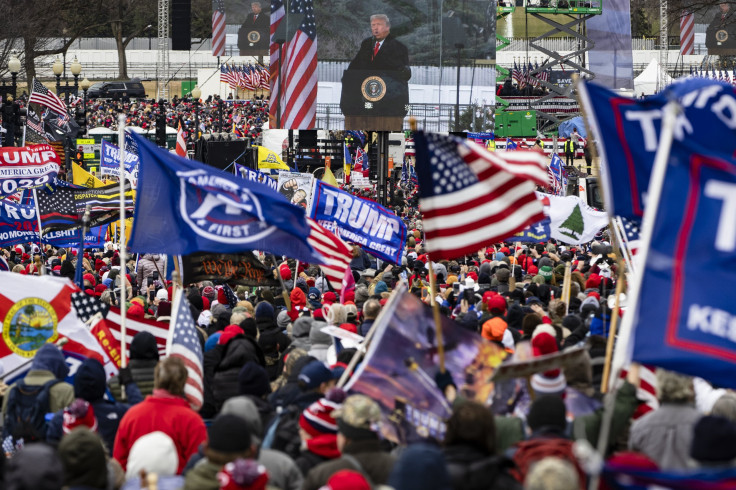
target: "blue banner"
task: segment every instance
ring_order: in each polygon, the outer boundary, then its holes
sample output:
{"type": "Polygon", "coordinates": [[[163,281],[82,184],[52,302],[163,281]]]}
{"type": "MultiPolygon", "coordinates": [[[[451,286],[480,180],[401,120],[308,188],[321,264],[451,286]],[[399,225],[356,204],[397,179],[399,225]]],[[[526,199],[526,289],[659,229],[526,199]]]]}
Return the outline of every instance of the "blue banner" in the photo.
{"type": "Polygon", "coordinates": [[[345,240],[359,244],[367,252],[385,261],[400,265],[403,251],[406,244],[407,234],[406,226],[397,215],[376,203],[350,194],[318,180],[315,186],[311,215],[313,219],[317,220],[332,232],[339,232],[339,236],[345,240]]]}
{"type": "Polygon", "coordinates": [[[278,187],[278,182],[274,179],[267,175],[257,170],[251,169],[239,164],[234,163],[236,171],[241,177],[249,181],[254,182],[258,182],[262,184],[266,185],[273,190],[276,191],[278,187]]]}
{"type": "Polygon", "coordinates": [[[717,157],[694,151],[692,146],[674,141],[657,213],[647,262],[644,266],[638,303],[633,315],[633,359],[642,363],[655,365],[705,379],[721,387],[736,388],[736,379],[733,375],[736,365],[736,306],[730,286],[736,279],[736,228],[734,218],[736,206],[736,160],[729,156],[717,157]]]}
{"type": "Polygon", "coordinates": [[[291,257],[308,263],[321,261],[307,241],[310,229],[303,209],[289,203],[282,195],[265,185],[240,178],[199,162],[180,157],[160,148],[135,133],[132,137],[138,145],[141,159],[134,223],[129,245],[133,252],[184,255],[202,251],[227,253],[258,250],[291,257]]]}
{"type": "MultiPolygon", "coordinates": [[[[103,139],[101,149],[101,157],[100,162],[102,175],[109,175],[119,178],[120,160],[119,147],[103,139]]],[[[128,151],[128,148],[135,148],[135,146],[128,144],[128,135],[126,132],[126,150],[125,167],[128,178],[133,182],[137,182],[140,158],[136,152],[128,151]]]]}
{"type": "Polygon", "coordinates": [[[631,218],[642,219],[646,194],[661,129],[662,111],[668,100],[677,99],[683,107],[683,113],[678,116],[674,137],[678,141],[688,141],[708,146],[709,150],[731,155],[736,151],[736,132],[733,128],[736,109],[736,88],[727,83],[704,79],[693,78],[674,83],[661,93],[644,99],[630,99],[593,83],[582,83],[580,92],[601,152],[601,176],[605,190],[606,206],[610,214],[631,218]]]}
{"type": "MultiPolygon", "coordinates": [[[[32,242],[37,244],[39,240],[38,235],[38,221],[36,215],[35,205],[23,205],[10,202],[3,199],[0,203],[0,246],[7,246],[32,242]]],[[[58,247],[78,246],[80,229],[70,229],[44,234],[43,242],[58,247]]],[[[85,236],[85,248],[98,248],[104,246],[107,225],[91,229],[85,236]]]]}
{"type": "Polygon", "coordinates": [[[551,231],[550,230],[550,218],[546,218],[541,221],[528,226],[518,233],[503,241],[510,242],[545,242],[549,240],[551,231]]]}

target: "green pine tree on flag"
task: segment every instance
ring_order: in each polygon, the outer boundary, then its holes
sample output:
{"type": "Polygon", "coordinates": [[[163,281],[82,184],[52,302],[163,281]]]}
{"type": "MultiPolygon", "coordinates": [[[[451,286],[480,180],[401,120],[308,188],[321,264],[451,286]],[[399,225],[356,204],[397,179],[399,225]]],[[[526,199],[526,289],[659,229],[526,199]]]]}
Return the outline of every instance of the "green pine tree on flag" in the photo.
{"type": "Polygon", "coordinates": [[[562,235],[568,236],[574,240],[579,241],[584,231],[585,226],[583,217],[580,209],[580,205],[577,204],[571,213],[560,226],[559,231],[562,235]]]}

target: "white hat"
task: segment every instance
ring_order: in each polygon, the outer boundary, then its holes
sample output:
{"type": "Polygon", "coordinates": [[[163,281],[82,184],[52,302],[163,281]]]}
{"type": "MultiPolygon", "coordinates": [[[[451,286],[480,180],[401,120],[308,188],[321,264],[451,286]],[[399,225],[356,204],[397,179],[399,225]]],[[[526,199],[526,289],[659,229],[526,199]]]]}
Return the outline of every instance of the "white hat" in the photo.
{"type": "Polygon", "coordinates": [[[465,279],[465,288],[468,289],[473,289],[474,291],[478,291],[479,289],[479,285],[470,277],[469,277],[465,279]]]}
{"type": "Polygon", "coordinates": [[[168,296],[168,292],[166,289],[162,288],[156,292],[156,298],[160,301],[167,301],[169,300],[168,296]]]}
{"type": "Polygon", "coordinates": [[[159,476],[172,476],[176,474],[178,467],[178,453],[175,445],[172,439],[166,434],[160,431],[156,431],[145,435],[136,440],[130,450],[127,464],[126,475],[126,479],[137,478],[140,474],[141,470],[145,470],[146,473],[153,473],[159,476]]]}

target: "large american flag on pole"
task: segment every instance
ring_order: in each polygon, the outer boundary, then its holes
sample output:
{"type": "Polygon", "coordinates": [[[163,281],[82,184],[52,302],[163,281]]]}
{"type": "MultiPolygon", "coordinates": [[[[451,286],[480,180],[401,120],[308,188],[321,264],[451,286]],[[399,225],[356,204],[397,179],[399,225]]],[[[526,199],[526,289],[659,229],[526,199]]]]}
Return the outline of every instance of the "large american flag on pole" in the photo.
{"type": "Polygon", "coordinates": [[[350,247],[339,237],[319,224],[311,218],[306,218],[310,227],[310,231],[307,241],[324,260],[320,267],[331,286],[337,291],[341,289],[343,279],[349,269],[350,263],[352,259],[352,253],[350,247]]]}
{"type": "MultiPolygon", "coordinates": [[[[166,352],[166,344],[168,337],[170,324],[146,319],[139,319],[126,316],[126,333],[125,344],[126,352],[130,352],[130,345],[135,335],[144,331],[151,333],[155,338],[159,353],[163,357],[166,352]]],[[[121,322],[120,310],[112,306],[103,321],[105,326],[110,330],[114,338],[119,342],[122,340],[120,321],[121,322]]]]}
{"type": "Polygon", "coordinates": [[[187,367],[188,377],[185,389],[185,395],[193,410],[197,411],[201,408],[203,401],[203,351],[197,333],[194,320],[187,300],[181,288],[176,291],[172,312],[171,325],[166,350],[167,356],[180,358],[187,367]]]}
{"type": "Polygon", "coordinates": [[[29,98],[28,103],[36,103],[52,110],[62,116],[67,117],[67,111],[65,103],[55,94],[49,90],[34,77],[32,87],[32,91],[29,98]]]}
{"type": "Polygon", "coordinates": [[[225,56],[226,29],[226,17],[224,5],[224,0],[214,0],[212,6],[213,7],[212,14],[212,56],[225,56]]]}
{"type": "Polygon", "coordinates": [[[424,217],[423,221],[426,240],[426,248],[433,258],[452,259],[476,252],[486,245],[513,235],[527,226],[544,219],[543,206],[534,193],[536,185],[546,186],[548,182],[546,158],[543,154],[533,151],[493,153],[468,140],[420,131],[415,136],[420,200],[419,205],[424,217]]]}
{"type": "MultiPolygon", "coordinates": [[[[317,35],[313,4],[313,0],[291,0],[290,5],[290,13],[303,15],[302,20],[294,36],[284,44],[280,60],[278,54],[278,45],[271,44],[271,114],[275,120],[279,105],[281,109],[281,128],[296,129],[313,129],[316,123],[317,69],[317,35]],[[279,77],[283,77],[282,84],[283,94],[278,91],[279,77]]],[[[272,5],[272,38],[275,31],[274,23],[281,20],[283,16],[283,6],[280,0],[273,0],[272,5]]]]}
{"type": "Polygon", "coordinates": [[[691,13],[683,14],[680,20],[680,47],[681,45],[680,54],[685,55],[690,55],[694,54],[694,14],[691,13]]]}
{"type": "Polygon", "coordinates": [[[270,44],[269,48],[270,54],[269,74],[270,90],[270,117],[273,121],[271,124],[275,127],[276,120],[277,102],[280,96],[278,83],[278,79],[280,64],[280,59],[279,44],[274,41],[274,35],[285,14],[285,10],[283,0],[271,0],[270,37],[270,44]]]}

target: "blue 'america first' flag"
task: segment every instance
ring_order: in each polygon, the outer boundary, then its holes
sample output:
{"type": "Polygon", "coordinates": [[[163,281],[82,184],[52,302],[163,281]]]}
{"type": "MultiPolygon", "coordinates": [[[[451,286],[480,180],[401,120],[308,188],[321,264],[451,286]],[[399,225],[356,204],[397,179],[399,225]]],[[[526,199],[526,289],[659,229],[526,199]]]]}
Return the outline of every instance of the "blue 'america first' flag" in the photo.
{"type": "Polygon", "coordinates": [[[171,319],[166,351],[167,356],[180,358],[187,368],[188,376],[185,388],[185,395],[193,410],[198,411],[203,403],[203,353],[189,305],[188,301],[180,287],[176,292],[176,295],[172,309],[173,314],[171,319]]]}

